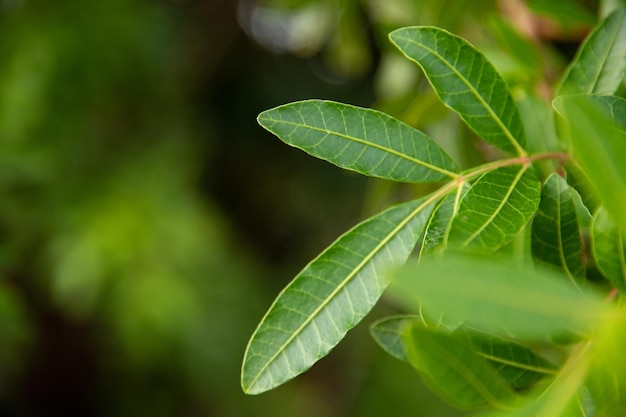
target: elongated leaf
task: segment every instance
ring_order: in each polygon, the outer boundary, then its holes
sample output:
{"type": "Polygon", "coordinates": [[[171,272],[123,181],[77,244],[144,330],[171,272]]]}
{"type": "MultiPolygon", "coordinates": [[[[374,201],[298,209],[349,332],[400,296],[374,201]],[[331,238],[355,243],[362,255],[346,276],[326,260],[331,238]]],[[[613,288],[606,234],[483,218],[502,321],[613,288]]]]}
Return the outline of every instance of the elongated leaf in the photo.
{"type": "Polygon", "coordinates": [[[259,123],[286,143],[319,158],[326,160],[340,167],[368,175],[403,182],[435,182],[445,180],[455,176],[457,168],[448,155],[429,137],[417,130],[383,113],[377,111],[329,101],[315,100],[308,100],[287,104],[261,113],[258,118],[259,123]]]}
{"type": "Polygon", "coordinates": [[[605,208],[601,207],[595,215],[592,224],[592,247],[593,253],[597,266],[605,277],[610,281],[612,285],[621,290],[626,292],[626,243],[624,237],[619,228],[609,215],[605,208]]]}
{"type": "MultiPolygon", "coordinates": [[[[514,389],[526,388],[546,376],[556,374],[555,367],[535,354],[529,349],[516,342],[511,341],[469,330],[465,328],[460,328],[454,332],[454,337],[466,344],[475,353],[488,360],[491,365],[498,374],[502,378],[514,389]]],[[[408,351],[406,345],[406,338],[412,326],[424,327],[424,322],[420,316],[394,316],[376,321],[371,328],[372,336],[381,347],[392,356],[408,363],[408,351]]],[[[435,329],[442,333],[452,334],[451,330],[440,327],[435,329]]]]}
{"type": "Polygon", "coordinates": [[[614,105],[607,106],[608,100],[601,101],[595,96],[573,95],[556,98],[553,104],[556,109],[565,119],[566,135],[569,140],[573,155],[585,172],[611,216],[616,221],[623,233],[626,232],[626,172],[626,166],[623,162],[623,158],[626,153],[626,133],[620,123],[615,120],[621,110],[620,104],[615,107],[615,103],[624,103],[621,99],[612,99],[614,105]],[[610,114],[610,109],[618,109],[610,114]]]}
{"type": "Polygon", "coordinates": [[[599,296],[589,290],[578,290],[553,270],[530,266],[511,259],[502,259],[493,255],[486,257],[448,254],[442,257],[430,257],[421,260],[419,265],[412,263],[396,272],[391,288],[393,295],[411,310],[421,311],[431,317],[441,317],[445,323],[463,323],[484,332],[523,340],[534,339],[543,339],[567,333],[587,334],[607,313],[608,307],[599,296]]]}
{"type": "Polygon", "coordinates": [[[614,94],[622,82],[626,69],[626,9],[620,8],[612,13],[604,20],[597,25],[582,45],[573,61],[569,65],[560,84],[557,95],[584,94],[614,94]]]}
{"type": "Polygon", "coordinates": [[[507,408],[516,398],[513,391],[507,383],[492,366],[488,360],[474,352],[468,344],[456,337],[431,330],[415,323],[410,329],[408,337],[406,337],[407,355],[409,363],[419,371],[428,385],[443,398],[457,407],[464,409],[472,409],[488,404],[497,408],[507,408]]]}
{"type": "Polygon", "coordinates": [[[600,330],[590,353],[590,366],[586,381],[586,385],[593,400],[597,416],[601,417],[626,416],[626,362],[624,358],[624,347],[626,343],[626,335],[624,331],[626,324],[626,313],[623,309],[610,320],[607,320],[605,324],[600,330]]]}
{"type": "Polygon", "coordinates": [[[541,186],[533,171],[525,166],[506,166],[491,171],[481,176],[465,195],[461,202],[458,212],[452,223],[449,238],[450,243],[461,248],[480,250],[495,251],[510,241],[514,236],[518,234],[531,218],[538,206],[541,186]]]}
{"type": "Polygon", "coordinates": [[[532,224],[532,252],[533,258],[563,270],[576,286],[575,278],[584,278],[585,272],[581,235],[574,196],[566,180],[555,173],[546,180],[541,193],[541,202],[532,224]]]}
{"type": "Polygon", "coordinates": [[[390,267],[404,262],[421,236],[426,222],[438,198],[431,196],[394,207],[362,223],[341,237],[305,268],[283,291],[274,302],[251,338],[245,355],[242,372],[242,388],[246,393],[257,394],[275,387],[303,372],[319,359],[327,354],[369,311],[377,301],[388,282],[384,272],[390,267]]]}
{"type": "Polygon", "coordinates": [[[458,210],[461,200],[470,187],[468,183],[464,183],[453,192],[440,201],[430,218],[425,231],[420,256],[428,255],[438,251],[444,250],[447,246],[452,221],[458,210]]]}
{"type": "Polygon", "coordinates": [[[421,66],[433,87],[443,102],[458,113],[472,129],[486,141],[501,149],[516,154],[523,155],[526,140],[521,119],[514,101],[505,82],[486,58],[465,40],[442,29],[431,27],[408,27],[396,30],[390,34],[391,41],[409,58],[421,66]]]}

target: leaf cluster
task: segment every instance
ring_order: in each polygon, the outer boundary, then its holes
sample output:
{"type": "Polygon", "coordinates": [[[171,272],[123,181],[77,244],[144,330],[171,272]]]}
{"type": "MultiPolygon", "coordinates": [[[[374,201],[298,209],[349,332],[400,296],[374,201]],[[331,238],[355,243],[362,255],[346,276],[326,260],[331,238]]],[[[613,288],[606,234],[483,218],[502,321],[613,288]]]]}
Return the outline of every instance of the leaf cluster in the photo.
{"type": "Polygon", "coordinates": [[[626,290],[626,253],[623,246],[626,227],[626,167],[620,159],[626,154],[626,100],[615,95],[623,82],[626,65],[626,9],[618,8],[596,25],[561,78],[552,101],[554,123],[547,124],[545,141],[531,136],[540,120],[521,108],[528,104],[514,98],[505,81],[488,59],[466,40],[437,27],[405,27],[390,33],[391,42],[422,69],[441,102],[457,114],[474,133],[497,151],[500,158],[462,171],[432,137],[382,112],[324,100],[307,100],[285,105],[260,113],[258,123],[288,144],[340,167],[373,177],[399,182],[436,184],[435,192],[382,211],[348,231],[303,269],[275,300],[248,343],[242,370],[242,387],[246,393],[257,394],[276,387],[308,369],[334,347],[369,312],[389,285],[389,294],[411,314],[378,320],[371,328],[374,339],[388,353],[414,367],[428,385],[445,400],[462,409],[481,410],[489,416],[620,416],[626,414],[626,403],[619,393],[626,388],[626,362],[620,354],[626,333],[622,330],[626,316],[619,292],[626,290]]]}

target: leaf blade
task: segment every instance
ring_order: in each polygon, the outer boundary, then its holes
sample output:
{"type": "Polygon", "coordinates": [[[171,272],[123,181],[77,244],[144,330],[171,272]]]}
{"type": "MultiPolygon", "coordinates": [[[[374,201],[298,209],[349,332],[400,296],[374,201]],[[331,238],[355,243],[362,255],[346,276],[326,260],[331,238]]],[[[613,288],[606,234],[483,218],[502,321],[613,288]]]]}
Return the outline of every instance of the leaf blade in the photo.
{"type": "Polygon", "coordinates": [[[445,323],[456,324],[461,323],[484,332],[507,338],[517,338],[521,340],[550,338],[555,335],[570,333],[587,334],[607,313],[608,305],[596,294],[589,289],[577,289],[552,270],[531,266],[512,259],[504,258],[447,254],[443,257],[432,257],[422,260],[419,265],[412,263],[396,272],[390,288],[392,295],[412,311],[421,311],[429,317],[441,317],[445,323]]]}
{"type": "Polygon", "coordinates": [[[307,266],[281,293],[274,302],[251,337],[244,357],[241,382],[244,392],[251,394],[261,393],[277,386],[305,371],[328,352],[342,339],[346,332],[357,324],[369,311],[377,301],[388,282],[384,275],[385,270],[406,260],[423,231],[424,225],[439,196],[433,195],[391,208],[358,225],[340,238],[307,266]]]}
{"type": "Polygon", "coordinates": [[[563,270],[576,286],[575,279],[585,277],[585,267],[583,263],[583,252],[581,234],[573,193],[566,181],[554,172],[547,179],[542,189],[539,208],[533,219],[531,245],[533,259],[543,262],[563,270]]]}
{"type": "Polygon", "coordinates": [[[622,7],[612,13],[595,27],[583,43],[575,57],[566,70],[560,83],[557,95],[586,94],[614,94],[622,82],[626,68],[626,10],[622,7]]]}
{"type": "Polygon", "coordinates": [[[442,29],[431,27],[408,27],[395,30],[389,35],[392,42],[411,60],[417,63],[423,70],[438,95],[445,104],[459,114],[464,121],[486,141],[501,149],[519,155],[526,155],[524,149],[526,142],[524,130],[518,110],[505,82],[486,58],[465,40],[442,29]]]}
{"type": "Polygon", "coordinates": [[[305,100],[284,105],[262,112],[258,117],[259,124],[288,144],[343,168],[355,171],[363,174],[403,182],[437,182],[456,177],[457,167],[447,154],[430,138],[421,132],[381,112],[326,100],[305,100]]]}
{"type": "Polygon", "coordinates": [[[467,192],[462,200],[457,214],[452,223],[449,238],[451,243],[462,249],[486,251],[495,251],[510,241],[528,222],[537,209],[539,203],[540,189],[540,183],[528,166],[505,166],[493,170],[482,175],[467,192]]]}
{"type": "Polygon", "coordinates": [[[594,216],[591,229],[592,233],[592,249],[595,261],[602,274],[619,290],[626,291],[626,243],[623,234],[604,207],[600,207],[594,216]]]}

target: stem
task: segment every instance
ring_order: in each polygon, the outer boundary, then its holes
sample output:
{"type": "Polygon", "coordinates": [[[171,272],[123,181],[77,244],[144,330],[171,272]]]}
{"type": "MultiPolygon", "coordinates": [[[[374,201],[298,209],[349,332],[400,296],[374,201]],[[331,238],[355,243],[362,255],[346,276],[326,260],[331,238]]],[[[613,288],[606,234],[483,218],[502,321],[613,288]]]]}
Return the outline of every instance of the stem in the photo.
{"type": "Polygon", "coordinates": [[[555,159],[566,161],[571,160],[571,156],[568,154],[560,152],[552,152],[550,153],[540,154],[528,156],[523,156],[495,161],[471,168],[462,172],[460,176],[459,180],[464,181],[468,181],[482,174],[502,167],[516,165],[523,165],[527,166],[536,161],[555,159]]]}

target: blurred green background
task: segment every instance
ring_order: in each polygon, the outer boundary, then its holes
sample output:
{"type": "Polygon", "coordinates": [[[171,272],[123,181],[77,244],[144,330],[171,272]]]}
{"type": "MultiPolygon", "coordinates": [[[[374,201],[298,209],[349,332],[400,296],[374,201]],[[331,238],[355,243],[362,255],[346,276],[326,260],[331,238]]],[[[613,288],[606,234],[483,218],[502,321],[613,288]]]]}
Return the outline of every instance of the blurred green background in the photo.
{"type": "Polygon", "coordinates": [[[0,416],[273,416],[451,416],[460,415],[432,396],[408,367],[384,355],[369,337],[367,323],[395,309],[384,302],[333,352],[304,375],[274,391],[257,397],[244,396],[239,387],[239,368],[247,340],[277,293],[305,264],[344,231],[364,217],[425,190],[368,179],[321,162],[287,146],[258,127],[255,115],[273,106],[305,98],[324,98],[378,108],[430,133],[464,166],[490,158],[490,150],[475,146],[476,138],[438,102],[416,66],[400,57],[387,40],[388,31],[407,25],[438,25],[468,38],[493,60],[522,100],[539,112],[549,90],[590,25],[618,1],[397,0],[90,0],[0,0],[0,416]]]}

